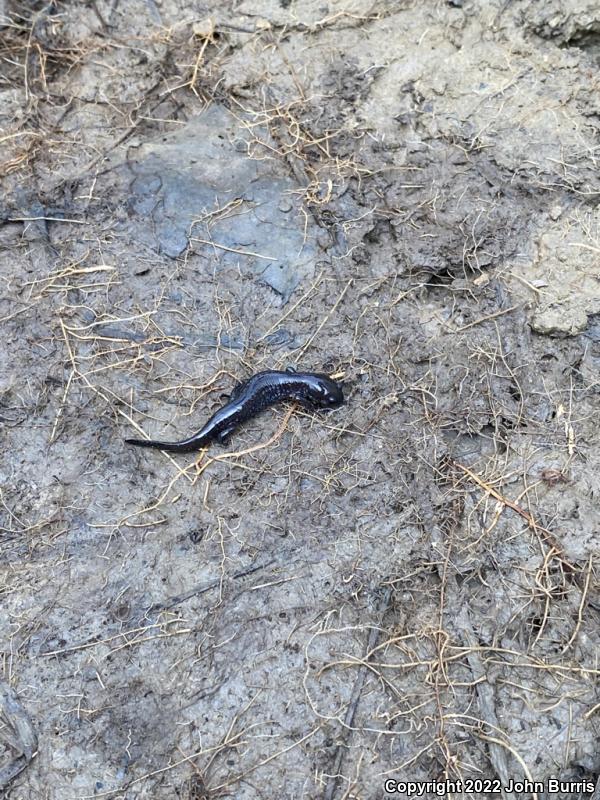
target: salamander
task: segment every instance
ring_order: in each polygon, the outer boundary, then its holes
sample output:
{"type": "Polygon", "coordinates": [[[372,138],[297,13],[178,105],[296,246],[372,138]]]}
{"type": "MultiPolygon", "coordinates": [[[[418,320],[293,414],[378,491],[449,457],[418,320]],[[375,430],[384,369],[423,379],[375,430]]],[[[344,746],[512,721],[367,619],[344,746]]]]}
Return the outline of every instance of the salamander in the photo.
{"type": "Polygon", "coordinates": [[[343,387],[323,373],[295,372],[290,369],[286,371],[265,371],[257,373],[245,381],[235,386],[228,402],[215,413],[197,433],[182,441],[170,442],[151,440],[125,439],[126,443],[142,447],[150,447],[172,452],[190,452],[199,450],[215,440],[223,444],[232,432],[241,424],[274,404],[288,400],[293,400],[312,410],[336,408],[344,403],[343,387]]]}

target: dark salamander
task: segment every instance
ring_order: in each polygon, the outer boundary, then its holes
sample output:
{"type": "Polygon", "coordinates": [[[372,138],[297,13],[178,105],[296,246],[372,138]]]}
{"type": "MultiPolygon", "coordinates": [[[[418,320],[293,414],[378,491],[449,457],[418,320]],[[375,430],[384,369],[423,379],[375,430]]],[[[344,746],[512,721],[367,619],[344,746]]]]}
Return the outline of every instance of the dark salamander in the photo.
{"type": "Polygon", "coordinates": [[[289,400],[298,401],[308,409],[326,409],[338,407],[344,402],[342,387],[326,375],[318,373],[306,373],[289,371],[266,371],[258,373],[235,387],[228,403],[218,410],[199,431],[189,438],[178,442],[169,442],[150,440],[126,439],[126,443],[144,447],[151,447],[173,452],[189,452],[198,450],[214,441],[223,443],[238,426],[263,410],[279,402],[289,400]]]}

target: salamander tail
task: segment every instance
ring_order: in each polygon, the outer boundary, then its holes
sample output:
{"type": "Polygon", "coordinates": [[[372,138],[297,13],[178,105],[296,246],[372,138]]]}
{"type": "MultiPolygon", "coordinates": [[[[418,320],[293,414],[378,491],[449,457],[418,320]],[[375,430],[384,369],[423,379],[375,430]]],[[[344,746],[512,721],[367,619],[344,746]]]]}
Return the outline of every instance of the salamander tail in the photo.
{"type": "Polygon", "coordinates": [[[197,439],[186,440],[181,442],[168,442],[153,440],[143,440],[127,438],[124,443],[136,446],[148,448],[157,448],[165,451],[178,452],[190,452],[199,450],[203,446],[203,442],[197,439]]]}

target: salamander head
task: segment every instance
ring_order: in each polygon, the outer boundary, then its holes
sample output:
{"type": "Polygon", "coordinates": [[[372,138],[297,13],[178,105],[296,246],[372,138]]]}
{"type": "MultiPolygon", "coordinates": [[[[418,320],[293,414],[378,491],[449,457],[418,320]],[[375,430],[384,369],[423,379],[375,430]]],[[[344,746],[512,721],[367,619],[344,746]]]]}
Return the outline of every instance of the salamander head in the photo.
{"type": "Polygon", "coordinates": [[[343,391],[341,385],[330,379],[327,375],[321,374],[314,374],[311,389],[310,400],[317,408],[336,408],[344,403],[343,391]]]}

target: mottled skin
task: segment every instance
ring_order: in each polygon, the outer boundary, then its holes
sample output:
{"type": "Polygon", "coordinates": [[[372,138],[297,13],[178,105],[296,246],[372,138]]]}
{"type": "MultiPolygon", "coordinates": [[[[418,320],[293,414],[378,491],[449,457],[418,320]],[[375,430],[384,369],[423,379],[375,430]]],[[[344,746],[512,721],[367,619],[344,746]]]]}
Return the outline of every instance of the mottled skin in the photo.
{"type": "Polygon", "coordinates": [[[258,373],[235,387],[228,403],[218,410],[199,431],[189,438],[178,442],[167,442],[151,440],[126,439],[126,443],[144,447],[151,447],[173,452],[189,452],[198,450],[215,440],[223,443],[238,426],[268,407],[282,401],[291,400],[297,401],[311,410],[334,408],[344,403],[342,387],[326,375],[318,373],[305,373],[288,370],[284,372],[280,371],[267,371],[258,373]]]}

